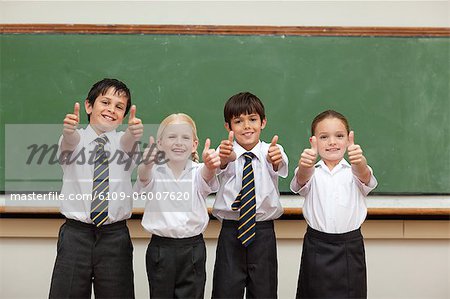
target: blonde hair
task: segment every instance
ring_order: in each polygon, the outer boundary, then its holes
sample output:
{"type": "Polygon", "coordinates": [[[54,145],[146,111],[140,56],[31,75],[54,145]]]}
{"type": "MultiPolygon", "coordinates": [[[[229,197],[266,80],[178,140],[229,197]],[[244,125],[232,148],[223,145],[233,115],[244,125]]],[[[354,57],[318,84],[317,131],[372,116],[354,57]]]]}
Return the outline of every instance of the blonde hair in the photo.
{"type": "MultiPolygon", "coordinates": [[[[185,123],[191,126],[193,134],[193,139],[194,141],[198,141],[197,131],[195,122],[194,121],[189,115],[182,113],[175,113],[168,116],[163,120],[159,126],[157,133],[157,140],[160,140],[165,129],[168,125],[175,123],[185,123]]],[[[191,158],[194,162],[199,162],[199,156],[197,151],[196,151],[192,153],[191,158]]]]}

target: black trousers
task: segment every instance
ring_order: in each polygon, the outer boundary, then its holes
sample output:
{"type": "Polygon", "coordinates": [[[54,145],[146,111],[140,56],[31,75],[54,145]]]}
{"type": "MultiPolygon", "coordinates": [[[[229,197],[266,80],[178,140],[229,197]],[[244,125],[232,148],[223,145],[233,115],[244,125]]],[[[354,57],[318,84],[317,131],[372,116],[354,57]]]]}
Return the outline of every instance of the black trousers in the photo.
{"type": "Polygon", "coordinates": [[[57,247],[57,255],[52,277],[49,298],[91,298],[92,283],[94,288],[95,298],[134,298],[133,249],[128,229],[125,221],[104,225],[98,228],[94,225],[67,219],[60,229],[57,247]]]}
{"type": "Polygon", "coordinates": [[[330,234],[321,232],[308,227],[304,239],[299,278],[296,298],[367,298],[367,284],[365,254],[363,238],[360,229],[346,233],[340,234],[330,234]]]}
{"type": "Polygon", "coordinates": [[[278,269],[276,240],[273,221],[256,222],[256,238],[246,249],[237,238],[238,234],[238,221],[223,220],[222,227],[218,241],[214,271],[212,298],[243,298],[245,289],[246,298],[277,298],[277,267],[278,269]]]}
{"type": "Polygon", "coordinates": [[[204,242],[203,235],[200,235],[188,238],[180,238],[182,239],[163,237],[153,235],[147,249],[146,256],[147,275],[149,283],[151,298],[194,298],[203,299],[206,280],[206,247],[204,242]]]}

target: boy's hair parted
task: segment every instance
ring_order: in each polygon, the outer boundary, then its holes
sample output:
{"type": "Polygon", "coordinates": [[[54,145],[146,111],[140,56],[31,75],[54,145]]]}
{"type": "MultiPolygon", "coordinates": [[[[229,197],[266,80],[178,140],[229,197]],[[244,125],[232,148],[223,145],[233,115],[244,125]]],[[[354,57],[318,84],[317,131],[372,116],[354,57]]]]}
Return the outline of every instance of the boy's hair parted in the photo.
{"type": "Polygon", "coordinates": [[[325,119],[330,118],[336,118],[342,121],[346,128],[348,134],[350,131],[350,129],[348,121],[346,117],[340,113],[333,110],[326,110],[317,115],[313,120],[311,126],[311,136],[314,136],[316,127],[319,122],[325,119]]]}
{"type": "MultiPolygon", "coordinates": [[[[196,125],[193,119],[188,115],[184,113],[175,113],[166,117],[160,124],[158,128],[157,135],[157,140],[160,140],[166,127],[171,124],[178,123],[176,124],[185,123],[191,126],[193,134],[193,140],[198,140],[196,125]]],[[[199,155],[197,151],[196,151],[192,153],[191,159],[195,162],[199,163],[199,155]]]]}
{"type": "Polygon", "coordinates": [[[241,92],[236,94],[229,98],[224,107],[224,118],[226,123],[231,127],[231,121],[233,117],[238,117],[242,114],[250,114],[255,113],[259,115],[262,121],[265,117],[265,109],[263,104],[259,98],[255,95],[249,92],[241,92]]]}
{"type": "MultiPolygon", "coordinates": [[[[92,86],[87,96],[87,100],[91,106],[94,106],[95,101],[99,95],[103,95],[107,93],[110,88],[114,88],[114,94],[128,98],[127,105],[125,111],[124,116],[126,116],[131,106],[131,95],[130,91],[126,85],[122,82],[116,79],[106,78],[100,81],[99,81],[92,86]]],[[[90,116],[88,113],[88,121],[90,121],[90,116]]]]}

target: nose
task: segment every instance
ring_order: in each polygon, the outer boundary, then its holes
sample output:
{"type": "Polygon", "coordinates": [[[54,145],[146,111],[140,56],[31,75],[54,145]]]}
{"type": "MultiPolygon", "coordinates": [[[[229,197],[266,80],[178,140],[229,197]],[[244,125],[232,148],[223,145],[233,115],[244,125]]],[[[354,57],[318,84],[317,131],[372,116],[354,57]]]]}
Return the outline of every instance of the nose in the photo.
{"type": "Polygon", "coordinates": [[[108,107],[108,111],[112,113],[115,113],[115,106],[113,104],[109,104],[108,107]]]}
{"type": "Polygon", "coordinates": [[[329,144],[332,145],[336,144],[336,138],[334,137],[330,137],[329,140],[329,144]]]}
{"type": "Polygon", "coordinates": [[[245,120],[244,123],[244,127],[245,129],[250,128],[250,122],[247,120],[245,120]]]}

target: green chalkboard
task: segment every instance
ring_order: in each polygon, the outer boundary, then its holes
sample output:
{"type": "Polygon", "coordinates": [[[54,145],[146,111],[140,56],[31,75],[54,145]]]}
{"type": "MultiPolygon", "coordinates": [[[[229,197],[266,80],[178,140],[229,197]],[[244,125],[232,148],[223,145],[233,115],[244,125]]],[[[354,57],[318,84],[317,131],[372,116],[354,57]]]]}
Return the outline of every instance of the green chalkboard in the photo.
{"type": "MultiPolygon", "coordinates": [[[[347,116],[355,133],[355,141],[361,145],[379,181],[378,194],[450,194],[450,118],[449,75],[450,69],[449,38],[389,37],[226,36],[214,35],[93,35],[59,34],[20,35],[4,34],[0,36],[1,48],[1,115],[0,148],[5,148],[6,124],[61,124],[65,114],[71,111],[75,101],[84,101],[91,84],[105,77],[120,78],[130,87],[138,115],[146,124],[159,123],[166,115],[176,112],[186,112],[196,120],[202,144],[206,137],[210,137],[215,146],[227,135],[223,125],[223,104],[230,96],[240,91],[251,91],[261,98],[265,105],[268,122],[262,136],[267,142],[277,133],[290,159],[290,171],[288,179],[280,180],[280,191],[289,193],[289,183],[301,152],[308,143],[310,123],[316,114],[326,109],[335,109],[347,116]]],[[[5,182],[9,177],[5,169],[5,153],[2,149],[0,160],[1,189],[5,191],[5,182]]],[[[42,130],[44,136],[58,139],[58,131],[42,130]]],[[[25,183],[23,190],[31,189],[25,183]]],[[[24,167],[23,174],[30,172],[24,167]]]]}

